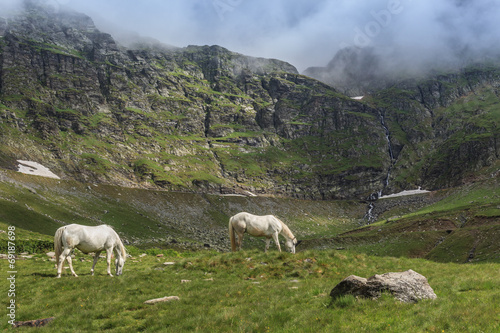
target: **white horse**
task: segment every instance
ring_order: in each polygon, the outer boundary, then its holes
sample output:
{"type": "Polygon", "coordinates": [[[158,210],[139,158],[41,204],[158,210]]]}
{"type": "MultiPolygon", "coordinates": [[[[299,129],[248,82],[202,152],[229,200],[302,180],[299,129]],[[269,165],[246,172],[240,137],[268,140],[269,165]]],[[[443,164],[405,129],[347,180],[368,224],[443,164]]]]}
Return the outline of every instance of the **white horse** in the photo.
{"type": "Polygon", "coordinates": [[[271,238],[273,239],[280,253],[281,249],[278,237],[280,233],[286,238],[286,246],[291,253],[295,253],[295,246],[299,243],[288,227],[279,219],[272,215],[259,216],[244,212],[241,212],[231,217],[229,221],[229,232],[231,243],[232,251],[240,250],[242,243],[244,232],[256,237],[266,237],[265,253],[269,248],[271,238]],[[236,234],[239,239],[236,240],[236,234]]]}
{"type": "Polygon", "coordinates": [[[101,252],[106,250],[107,268],[108,275],[112,276],[110,269],[112,252],[114,251],[116,258],[115,262],[116,266],[116,274],[117,276],[122,274],[126,258],[126,250],[117,233],[111,227],[106,225],[94,226],[87,226],[75,224],[72,224],[62,227],[57,230],[54,237],[54,242],[57,270],[57,278],[60,278],[64,260],[67,259],[72,275],[77,277],[72,265],[71,254],[75,247],[84,253],[95,252],[91,273],[94,276],[94,268],[101,252]]]}

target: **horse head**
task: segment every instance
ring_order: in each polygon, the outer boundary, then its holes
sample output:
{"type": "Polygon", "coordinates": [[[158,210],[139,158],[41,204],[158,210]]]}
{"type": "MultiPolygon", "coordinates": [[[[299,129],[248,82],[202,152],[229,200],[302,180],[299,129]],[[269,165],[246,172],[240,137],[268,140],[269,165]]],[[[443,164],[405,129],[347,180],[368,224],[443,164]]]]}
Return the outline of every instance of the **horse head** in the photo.
{"type": "Polygon", "coordinates": [[[285,243],[286,246],[289,252],[292,252],[290,253],[295,254],[295,248],[297,243],[297,239],[295,238],[291,239],[287,239],[285,243]]]}
{"type": "Polygon", "coordinates": [[[302,241],[303,240],[298,240],[295,238],[291,239],[288,239],[285,244],[287,248],[289,251],[290,252],[294,254],[296,253],[296,246],[298,246],[302,241]]]}
{"type": "Polygon", "coordinates": [[[124,258],[120,257],[115,260],[116,268],[116,274],[117,276],[122,275],[123,271],[124,264],[125,262],[124,258]]]}

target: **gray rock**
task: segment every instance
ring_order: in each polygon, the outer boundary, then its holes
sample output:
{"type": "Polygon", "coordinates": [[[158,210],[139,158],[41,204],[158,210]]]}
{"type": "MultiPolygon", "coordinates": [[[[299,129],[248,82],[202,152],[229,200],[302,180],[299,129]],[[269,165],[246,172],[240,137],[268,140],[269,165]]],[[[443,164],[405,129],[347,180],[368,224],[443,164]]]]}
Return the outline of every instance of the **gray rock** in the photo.
{"type": "Polygon", "coordinates": [[[49,323],[55,319],[55,317],[49,317],[49,318],[33,320],[23,321],[16,321],[13,323],[13,327],[15,328],[23,326],[30,327],[40,327],[44,326],[49,323]]]}
{"type": "Polygon", "coordinates": [[[423,299],[433,299],[438,298],[424,276],[410,269],[404,272],[392,272],[379,275],[375,275],[367,279],[353,275],[348,276],[332,289],[330,295],[333,299],[345,295],[351,295],[374,299],[380,297],[382,292],[386,291],[392,294],[394,298],[402,302],[411,303],[415,303],[423,299]]]}
{"type": "Polygon", "coordinates": [[[154,304],[158,303],[167,302],[178,300],[180,300],[181,299],[177,296],[165,296],[167,297],[153,299],[145,301],[144,304],[154,304]]]}

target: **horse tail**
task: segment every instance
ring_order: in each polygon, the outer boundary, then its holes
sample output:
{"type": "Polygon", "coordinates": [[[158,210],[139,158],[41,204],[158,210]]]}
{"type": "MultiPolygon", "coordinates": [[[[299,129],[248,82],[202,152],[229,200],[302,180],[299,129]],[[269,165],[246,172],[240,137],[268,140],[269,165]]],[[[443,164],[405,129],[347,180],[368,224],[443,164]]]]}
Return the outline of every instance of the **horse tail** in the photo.
{"type": "Polygon", "coordinates": [[[229,233],[231,244],[232,251],[235,252],[236,250],[235,233],[232,223],[233,221],[233,217],[231,217],[229,221],[229,233]]]}
{"type": "Polygon", "coordinates": [[[65,227],[61,227],[57,229],[57,230],[54,237],[54,249],[56,260],[56,264],[58,268],[61,252],[62,254],[62,249],[63,245],[62,240],[62,235],[65,229],[65,227]]]}

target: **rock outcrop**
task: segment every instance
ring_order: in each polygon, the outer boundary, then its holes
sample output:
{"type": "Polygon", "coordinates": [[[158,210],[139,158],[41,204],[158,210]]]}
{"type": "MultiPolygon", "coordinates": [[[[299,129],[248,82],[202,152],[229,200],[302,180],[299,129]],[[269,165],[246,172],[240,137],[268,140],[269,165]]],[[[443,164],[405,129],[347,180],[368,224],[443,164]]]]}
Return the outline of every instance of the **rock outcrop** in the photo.
{"type": "Polygon", "coordinates": [[[438,298],[428,283],[427,279],[420,274],[410,269],[404,272],[393,272],[380,275],[375,275],[367,279],[353,275],[349,276],[343,280],[331,290],[330,296],[334,299],[344,295],[350,295],[368,298],[375,299],[381,296],[382,292],[388,292],[392,294],[394,298],[402,302],[409,303],[415,303],[424,299],[433,299],[438,298]]]}

